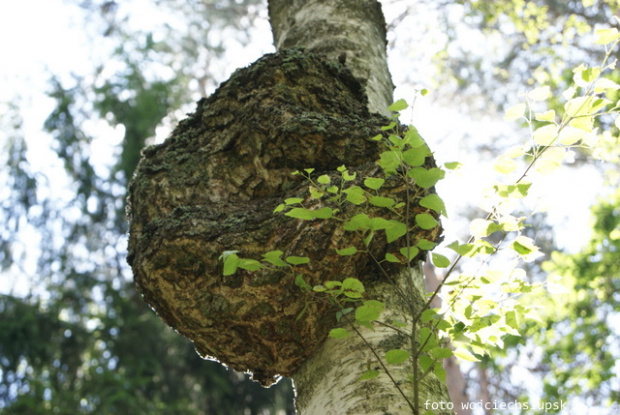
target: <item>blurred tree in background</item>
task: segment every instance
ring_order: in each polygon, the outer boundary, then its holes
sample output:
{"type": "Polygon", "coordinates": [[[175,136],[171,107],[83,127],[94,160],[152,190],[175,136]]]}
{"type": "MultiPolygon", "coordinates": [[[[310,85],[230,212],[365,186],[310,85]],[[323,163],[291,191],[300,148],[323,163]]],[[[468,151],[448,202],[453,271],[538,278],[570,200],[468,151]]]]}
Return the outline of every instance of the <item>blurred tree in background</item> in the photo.
{"type": "MultiPolygon", "coordinates": [[[[1,106],[0,125],[4,136],[0,180],[0,260],[4,290],[0,300],[0,411],[9,414],[77,413],[162,414],[273,414],[293,412],[291,383],[286,381],[266,390],[218,364],[201,360],[189,342],[166,327],[136,294],[126,262],[125,190],[143,147],[154,141],[159,128],[169,128],[202,96],[208,95],[237,66],[270,51],[264,0],[151,0],[140,13],[167,18],[146,31],[133,26],[129,3],[99,0],[71,1],[83,10],[85,34],[102,55],[88,74],[50,74],[48,94],[56,104],[43,126],[53,140],[52,151],[62,167],[62,176],[42,170],[28,158],[38,145],[26,136],[19,97],[1,106]],[[100,154],[98,144],[103,140],[114,153],[100,154]],[[11,290],[24,282],[31,287],[26,294],[11,290]]],[[[595,27],[619,27],[620,5],[617,0],[506,0],[491,2],[469,0],[415,1],[385,0],[394,77],[396,85],[436,84],[437,102],[467,108],[471,115],[493,114],[503,105],[517,100],[519,92],[545,81],[562,92],[578,62],[599,62],[603,51],[594,48],[587,34],[595,27]]],[[[620,200],[617,193],[594,206],[593,236],[579,254],[556,253],[531,277],[544,281],[547,273],[561,276],[548,283],[557,289],[552,298],[532,299],[545,307],[540,326],[525,327],[527,335],[467,373],[469,398],[526,399],[532,391],[511,381],[511,370],[526,358],[531,362],[530,372],[545,385],[541,399],[558,400],[578,396],[591,406],[602,406],[618,400],[620,369],[613,361],[620,357],[617,325],[620,276],[618,236],[620,200]],[[493,379],[485,389],[479,374],[493,379]]],[[[464,139],[464,148],[482,158],[496,152],[515,136],[485,142],[464,139]]],[[[617,129],[609,139],[608,163],[598,163],[600,170],[619,170],[617,129]]],[[[618,177],[610,174],[607,184],[617,188],[618,177]]],[[[614,121],[602,118],[603,127],[614,121]]],[[[577,153],[578,162],[587,157],[577,153]]]]}

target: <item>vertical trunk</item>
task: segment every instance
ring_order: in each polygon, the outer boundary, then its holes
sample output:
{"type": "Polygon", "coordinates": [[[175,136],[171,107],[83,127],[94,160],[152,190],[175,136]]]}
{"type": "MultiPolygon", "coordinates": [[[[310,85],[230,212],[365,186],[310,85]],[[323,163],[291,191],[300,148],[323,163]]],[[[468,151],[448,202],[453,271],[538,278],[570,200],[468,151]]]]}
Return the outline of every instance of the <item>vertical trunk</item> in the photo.
{"type": "Polygon", "coordinates": [[[389,413],[394,415],[423,414],[430,410],[439,415],[452,414],[448,409],[436,409],[447,405],[449,398],[445,386],[432,372],[423,376],[419,368],[411,383],[411,377],[415,369],[410,361],[399,366],[388,366],[390,377],[383,369],[373,351],[384,361],[385,353],[391,349],[404,349],[415,353],[415,342],[411,345],[409,335],[412,331],[412,314],[416,314],[424,304],[421,266],[416,266],[391,277],[399,284],[385,283],[378,284],[368,289],[368,297],[382,301],[387,306],[380,319],[384,322],[401,321],[407,325],[395,331],[393,327],[375,324],[372,330],[362,327],[345,339],[328,339],[323,345],[300,369],[293,377],[296,393],[296,408],[301,415],[368,415],[389,413]],[[371,380],[360,380],[360,375],[369,369],[381,371],[379,377],[371,380]],[[408,302],[404,302],[398,290],[409,294],[408,302]],[[413,390],[417,389],[417,403],[413,390]]]}
{"type": "Polygon", "coordinates": [[[305,47],[308,51],[325,54],[335,60],[346,61],[347,66],[366,88],[369,103],[368,107],[371,112],[389,115],[386,109],[392,102],[393,86],[387,63],[386,46],[386,26],[380,3],[375,0],[269,0],[269,14],[276,48],[305,47]]]}
{"type": "MultiPolygon", "coordinates": [[[[425,402],[445,403],[449,401],[445,388],[432,373],[420,381],[420,375],[416,376],[417,399],[414,399],[414,385],[407,380],[414,370],[411,364],[391,369],[392,380],[382,369],[379,378],[367,381],[359,381],[360,374],[371,368],[380,368],[371,348],[382,358],[388,350],[396,348],[413,349],[406,336],[396,333],[393,329],[376,325],[373,330],[361,327],[358,334],[344,339],[329,339],[301,368],[293,377],[297,395],[296,401],[299,413],[306,414],[401,414],[426,413],[425,402]]],[[[390,116],[387,108],[393,101],[393,86],[387,63],[386,44],[386,26],[380,3],[375,0],[269,0],[269,11],[276,48],[303,47],[310,51],[324,54],[345,64],[365,87],[370,111],[390,116]]],[[[373,287],[368,293],[370,298],[381,299],[388,307],[382,316],[382,321],[401,320],[409,323],[403,332],[411,332],[412,315],[418,314],[423,302],[423,274],[418,266],[408,271],[392,277],[401,287],[383,283],[373,287]],[[419,300],[411,304],[402,304],[397,292],[398,288],[419,300]],[[414,292],[407,280],[413,278],[414,292]]]]}
{"type": "MultiPolygon", "coordinates": [[[[449,400],[446,388],[430,370],[424,374],[413,358],[385,370],[385,353],[399,348],[416,357],[421,346],[414,320],[424,308],[423,276],[419,264],[403,270],[404,262],[381,271],[369,257],[379,258],[422,239],[436,243],[442,228],[424,229],[416,225],[409,211],[438,215],[416,204],[429,190],[393,176],[382,189],[397,200],[407,200],[408,240],[387,241],[385,235],[376,237],[353,256],[339,256],[335,250],[360,243],[358,234],[343,229],[343,222],[318,216],[305,221],[272,213],[283,200],[304,200],[304,208],[313,211],[322,206],[349,217],[363,212],[373,217],[392,214],[368,204],[342,207],[329,199],[307,198],[308,184],[290,172],[310,167],[332,180],[339,178],[338,167],[344,165],[356,175],[353,184],[360,187],[364,179],[384,175],[375,163],[381,151],[377,142],[369,139],[391,120],[367,110],[385,114],[392,99],[392,86],[386,62],[385,24],[379,3],[374,0],[271,0],[270,13],[278,54],[266,55],[249,67],[238,71],[211,96],[199,102],[195,112],[180,124],[163,144],[146,149],[130,187],[129,204],[130,231],[128,260],[134,270],[134,279],[145,299],[168,324],[192,340],[201,356],[217,359],[235,370],[250,371],[266,387],[280,375],[293,377],[297,390],[297,406],[300,414],[421,414],[433,409],[436,415],[452,413],[442,409],[449,400]],[[324,339],[336,323],[336,306],[298,288],[298,278],[311,287],[332,279],[358,278],[366,286],[365,299],[376,299],[386,305],[378,323],[340,340],[324,339]],[[257,258],[268,252],[288,260],[302,254],[310,261],[290,274],[281,258],[271,263],[277,266],[242,268],[239,257],[257,258]],[[358,377],[367,370],[379,370],[379,377],[361,382],[358,377]],[[334,61],[289,47],[297,46],[329,55],[334,61]]],[[[435,166],[431,154],[423,155],[423,168],[435,166]]]]}

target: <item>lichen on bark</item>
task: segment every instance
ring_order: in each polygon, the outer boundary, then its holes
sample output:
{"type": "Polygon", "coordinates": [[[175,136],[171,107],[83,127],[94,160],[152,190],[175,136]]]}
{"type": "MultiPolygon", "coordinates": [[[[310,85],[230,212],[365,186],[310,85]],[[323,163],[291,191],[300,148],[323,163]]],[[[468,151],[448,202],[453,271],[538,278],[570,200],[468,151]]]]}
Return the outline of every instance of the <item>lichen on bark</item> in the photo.
{"type": "MultiPolygon", "coordinates": [[[[297,270],[311,286],[328,280],[376,275],[369,259],[360,256],[340,257],[334,251],[349,238],[338,221],[301,221],[272,213],[285,197],[306,197],[308,184],[290,172],[313,166],[318,173],[332,174],[342,164],[363,177],[379,174],[375,162],[381,149],[371,140],[389,120],[382,116],[369,113],[364,88],[345,66],[299,49],[292,49],[265,56],[249,67],[239,70],[210,97],[199,102],[195,112],[182,122],[164,143],[146,149],[130,186],[129,201],[130,232],[128,261],[132,265],[136,285],[146,300],[166,323],[194,342],[201,356],[214,358],[237,370],[253,372],[255,378],[265,385],[272,383],[277,375],[291,376],[322,343],[335,322],[333,305],[309,296],[295,285],[293,275],[285,270],[264,269],[254,272],[240,271],[230,276],[223,276],[220,255],[227,250],[239,251],[240,256],[258,258],[266,251],[281,249],[285,255],[301,255],[310,257],[311,263],[297,270]]],[[[372,249],[379,254],[387,249],[386,240],[377,237],[372,249]]],[[[397,193],[402,186],[396,183],[392,190],[397,193]]],[[[435,230],[424,237],[437,238],[435,230]]]]}

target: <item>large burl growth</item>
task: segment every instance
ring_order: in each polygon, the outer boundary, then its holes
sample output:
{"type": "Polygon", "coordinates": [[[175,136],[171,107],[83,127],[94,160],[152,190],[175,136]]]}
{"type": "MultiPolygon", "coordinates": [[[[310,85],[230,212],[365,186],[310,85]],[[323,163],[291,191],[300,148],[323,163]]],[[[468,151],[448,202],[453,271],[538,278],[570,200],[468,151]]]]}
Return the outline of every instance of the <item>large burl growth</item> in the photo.
{"type": "MultiPolygon", "coordinates": [[[[371,275],[378,274],[366,254],[338,257],[334,249],[351,245],[355,235],[342,229],[341,222],[330,220],[299,221],[272,211],[287,197],[307,197],[308,182],[290,172],[312,167],[320,174],[332,174],[343,164],[361,178],[380,174],[375,162],[379,153],[378,144],[371,140],[389,120],[369,113],[363,88],[345,67],[299,50],[288,50],[262,58],[248,68],[239,70],[210,97],[199,102],[196,111],[181,123],[164,143],[146,149],[130,187],[129,204],[130,232],[128,260],[133,269],[136,284],[145,299],[165,322],[192,341],[202,356],[215,358],[236,370],[253,372],[254,378],[268,386],[276,375],[291,376],[321,343],[336,322],[332,305],[300,290],[295,284],[293,274],[286,268],[240,271],[230,276],[223,276],[220,254],[228,250],[239,250],[239,256],[259,259],[262,253],[278,249],[289,255],[308,256],[312,262],[296,269],[310,285],[351,276],[372,283],[371,275]]],[[[388,247],[384,239],[376,237],[371,248],[380,258],[388,247]]],[[[402,193],[402,186],[395,180],[390,191],[402,193]]],[[[426,231],[423,238],[434,239],[438,231],[426,231]]],[[[359,213],[352,208],[345,215],[359,213]]]]}

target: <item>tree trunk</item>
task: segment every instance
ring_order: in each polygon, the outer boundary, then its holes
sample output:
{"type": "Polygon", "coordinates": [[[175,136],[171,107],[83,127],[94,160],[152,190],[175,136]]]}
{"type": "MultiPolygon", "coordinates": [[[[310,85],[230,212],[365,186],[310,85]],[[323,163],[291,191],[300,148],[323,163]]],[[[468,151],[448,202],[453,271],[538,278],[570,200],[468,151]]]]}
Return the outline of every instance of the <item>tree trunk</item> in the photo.
{"type": "MultiPolygon", "coordinates": [[[[386,210],[367,205],[331,206],[329,201],[308,198],[308,182],[290,172],[310,168],[336,182],[342,174],[337,169],[344,164],[356,176],[353,185],[383,173],[376,164],[381,148],[371,138],[392,120],[380,115],[391,101],[392,87],[385,59],[385,22],[377,1],[278,1],[270,1],[270,12],[278,53],[265,56],[249,67],[238,71],[211,96],[199,102],[197,108],[163,144],[146,149],[130,186],[129,203],[130,233],[128,259],[139,291],[164,321],[193,341],[200,355],[223,362],[234,369],[249,372],[266,387],[282,376],[293,376],[297,392],[297,407],[301,414],[422,414],[435,405],[449,402],[445,386],[431,373],[424,375],[412,362],[390,367],[389,377],[383,366],[385,351],[401,348],[416,354],[418,340],[413,322],[424,306],[423,278],[418,264],[409,269],[395,263],[380,270],[370,257],[381,258],[405,245],[405,240],[389,242],[381,234],[354,256],[339,256],[334,250],[361,244],[358,234],[343,229],[343,221],[325,219],[303,220],[273,214],[274,208],[288,198],[302,199],[305,210],[336,208],[344,220],[360,213],[385,217],[386,210]],[[381,321],[399,320],[405,325],[398,330],[377,324],[372,329],[360,327],[357,334],[341,340],[326,339],[328,332],[339,324],[335,317],[339,308],[313,291],[299,289],[301,279],[309,286],[356,277],[366,285],[365,298],[385,302],[381,321]],[[222,254],[257,259],[267,252],[277,253],[280,262],[291,256],[306,256],[310,262],[303,266],[275,266],[224,273],[222,254]],[[373,380],[358,381],[364,370],[380,368],[382,374],[373,380]],[[292,50],[284,46],[307,47],[292,50]]],[[[394,176],[387,179],[382,191],[400,201],[411,192],[420,198],[429,192],[394,176]]],[[[411,240],[437,241],[441,228],[421,229],[410,219],[411,240]]],[[[410,208],[438,217],[435,213],[412,202],[410,208]]],[[[431,156],[427,157],[423,167],[435,166],[431,156]]],[[[424,257],[423,251],[413,261],[424,257]]]]}
{"type": "Polygon", "coordinates": [[[414,369],[411,361],[399,366],[389,366],[391,379],[383,369],[372,349],[383,359],[389,349],[410,349],[408,334],[412,331],[412,313],[420,310],[424,303],[421,291],[422,273],[420,265],[393,275],[398,284],[386,283],[373,285],[368,291],[368,297],[377,299],[387,304],[380,320],[385,322],[400,321],[408,323],[398,333],[391,327],[377,324],[373,325],[373,330],[363,327],[358,328],[356,334],[343,339],[328,339],[301,367],[293,377],[296,394],[296,408],[301,415],[326,415],[423,414],[433,409],[435,414],[453,414],[448,408],[449,398],[445,385],[432,373],[423,376],[418,369],[416,386],[410,380],[414,369]],[[412,279],[417,289],[413,293],[411,301],[404,302],[399,292],[408,292],[407,279],[412,279]],[[359,380],[361,374],[370,369],[380,370],[380,376],[371,380],[359,380]],[[417,403],[414,397],[414,387],[417,391],[417,403]]]}
{"type": "Polygon", "coordinates": [[[374,0],[269,0],[269,12],[275,47],[279,50],[292,47],[304,47],[310,52],[324,54],[333,60],[345,61],[357,79],[365,86],[370,111],[382,114],[389,115],[387,108],[392,102],[393,85],[387,64],[386,43],[386,26],[380,3],[374,0]]]}

